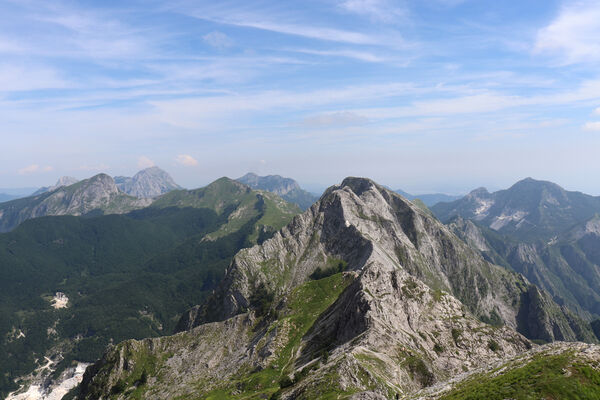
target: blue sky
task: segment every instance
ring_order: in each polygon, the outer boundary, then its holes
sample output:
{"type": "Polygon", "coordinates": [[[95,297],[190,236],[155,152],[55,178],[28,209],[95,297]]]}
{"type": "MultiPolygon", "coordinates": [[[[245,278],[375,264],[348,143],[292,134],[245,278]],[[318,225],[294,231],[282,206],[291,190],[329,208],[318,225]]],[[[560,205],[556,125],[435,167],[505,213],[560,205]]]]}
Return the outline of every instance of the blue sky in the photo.
{"type": "Polygon", "coordinates": [[[221,176],[239,177],[248,171],[292,176],[309,188],[334,184],[349,175],[368,176],[389,186],[415,193],[437,191],[460,194],[480,185],[499,189],[527,176],[555,181],[567,188],[600,195],[600,59],[600,1],[374,0],[235,1],[68,1],[0,0],[0,142],[0,187],[48,185],[64,174],[84,178],[99,172],[129,176],[142,167],[158,164],[186,187],[199,187],[221,176]]]}

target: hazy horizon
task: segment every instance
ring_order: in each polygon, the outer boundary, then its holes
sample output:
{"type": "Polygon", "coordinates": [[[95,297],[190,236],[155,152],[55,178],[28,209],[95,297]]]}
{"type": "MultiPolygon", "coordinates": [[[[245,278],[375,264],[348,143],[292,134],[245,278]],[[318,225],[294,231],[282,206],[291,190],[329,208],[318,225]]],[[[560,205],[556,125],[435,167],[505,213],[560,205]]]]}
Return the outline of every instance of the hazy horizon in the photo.
{"type": "Polygon", "coordinates": [[[309,190],[338,183],[346,176],[366,176],[390,187],[418,194],[435,192],[460,194],[484,185],[490,190],[505,188],[526,177],[555,182],[566,189],[600,195],[600,181],[589,178],[600,174],[600,78],[597,66],[600,61],[600,3],[592,1],[561,1],[479,2],[472,0],[312,0],[300,2],[183,1],[82,2],[2,1],[0,9],[5,21],[0,28],[0,128],[3,152],[0,161],[0,187],[48,186],[65,174],[82,179],[100,172],[128,176],[149,165],[158,164],[185,187],[200,187],[221,176],[238,177],[249,171],[292,177],[309,190]]]}

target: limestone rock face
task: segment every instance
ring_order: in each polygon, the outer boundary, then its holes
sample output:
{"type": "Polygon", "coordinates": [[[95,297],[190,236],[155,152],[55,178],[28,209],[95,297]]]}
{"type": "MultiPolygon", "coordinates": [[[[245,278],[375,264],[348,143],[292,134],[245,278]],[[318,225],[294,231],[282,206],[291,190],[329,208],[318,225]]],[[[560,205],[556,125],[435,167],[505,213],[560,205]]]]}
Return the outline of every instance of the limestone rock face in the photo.
{"type": "Polygon", "coordinates": [[[173,190],[181,189],[169,174],[158,167],[154,166],[138,172],[132,178],[124,177],[119,177],[115,178],[118,188],[123,192],[132,196],[140,198],[152,198],[163,194],[173,190]]]}

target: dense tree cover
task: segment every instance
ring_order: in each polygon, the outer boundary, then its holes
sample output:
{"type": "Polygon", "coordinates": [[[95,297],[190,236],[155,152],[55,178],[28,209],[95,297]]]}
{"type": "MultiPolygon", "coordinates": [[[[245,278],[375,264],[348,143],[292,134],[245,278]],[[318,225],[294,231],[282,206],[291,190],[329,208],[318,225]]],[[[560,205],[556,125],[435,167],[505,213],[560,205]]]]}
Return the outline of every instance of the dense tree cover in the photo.
{"type": "Polygon", "coordinates": [[[227,234],[208,240],[204,237],[228,224],[235,206],[217,213],[213,209],[185,207],[147,208],[124,215],[113,215],[83,218],[70,216],[37,218],[24,223],[12,232],[0,235],[0,397],[15,388],[14,379],[30,372],[43,362],[43,355],[50,349],[59,349],[65,356],[60,367],[66,367],[74,360],[91,362],[99,358],[106,345],[127,339],[157,336],[171,333],[181,313],[191,306],[200,303],[216,286],[235,253],[275,230],[257,224],[266,213],[265,205],[259,205],[252,211],[256,214],[239,228],[227,230],[227,234]],[[56,292],[63,292],[69,297],[69,308],[54,309],[50,302],[56,292]]]}

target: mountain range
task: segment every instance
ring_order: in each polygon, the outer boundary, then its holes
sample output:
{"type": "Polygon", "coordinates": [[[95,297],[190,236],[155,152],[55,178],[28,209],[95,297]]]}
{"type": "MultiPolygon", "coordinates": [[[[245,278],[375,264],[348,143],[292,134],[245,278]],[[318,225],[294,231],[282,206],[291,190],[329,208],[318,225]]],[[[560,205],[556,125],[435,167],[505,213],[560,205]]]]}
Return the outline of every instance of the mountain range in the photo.
{"type": "Polygon", "coordinates": [[[156,167],[151,167],[138,172],[133,178],[119,177],[113,178],[105,174],[99,174],[91,178],[79,181],[75,178],[66,176],[59,179],[55,185],[39,189],[30,196],[11,201],[0,203],[0,232],[6,232],[11,230],[27,219],[53,215],[70,215],[85,216],[103,214],[120,214],[148,206],[157,196],[182,187],[175,183],[168,173],[156,167]]]}
{"type": "Polygon", "coordinates": [[[296,181],[290,178],[285,178],[281,176],[277,175],[259,176],[253,173],[247,173],[247,174],[236,180],[247,185],[254,189],[267,191],[275,193],[285,200],[298,205],[303,210],[308,209],[319,197],[302,189],[296,181]]]}
{"type": "MultiPolygon", "coordinates": [[[[202,304],[189,310],[179,322],[177,335],[139,341],[127,341],[109,349],[100,361],[87,369],[81,387],[71,394],[81,399],[118,398],[165,398],[240,399],[244,398],[299,399],[332,398],[379,399],[416,396],[419,390],[492,364],[500,364],[521,356],[523,368],[527,368],[533,359],[570,356],[561,363],[568,368],[589,354],[597,359],[600,355],[598,346],[581,348],[576,345],[538,348],[532,341],[572,340],[597,341],[590,326],[522,276],[488,262],[424,209],[367,179],[349,178],[326,191],[318,202],[265,242],[240,251],[233,259],[219,287],[202,304]]],[[[599,374],[595,369],[577,385],[592,387],[599,374]]]]}
{"type": "Polygon", "coordinates": [[[458,200],[438,203],[428,209],[421,199],[408,199],[366,178],[349,178],[327,190],[302,213],[297,203],[282,198],[295,199],[302,190],[293,179],[249,174],[235,181],[224,177],[201,189],[182,190],[156,168],[125,178],[100,175],[69,185],[60,185],[36,196],[0,204],[0,225],[7,215],[6,233],[0,235],[0,338],[0,394],[22,387],[10,400],[31,394],[50,396],[72,387],[89,362],[81,384],[70,391],[64,399],[195,399],[417,399],[600,398],[599,298],[600,222],[597,197],[566,191],[553,183],[527,179],[495,194],[481,188],[458,200]]]}
{"type": "Polygon", "coordinates": [[[479,188],[462,199],[449,203],[440,203],[432,207],[432,211],[443,221],[447,222],[456,234],[479,249],[488,260],[521,273],[538,286],[548,291],[559,304],[565,304],[586,318],[591,319],[600,317],[600,229],[600,198],[577,192],[570,192],[551,182],[537,181],[529,178],[515,184],[509,189],[491,193],[479,188]]]}

